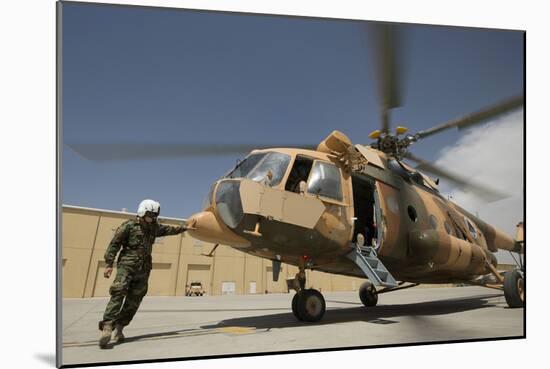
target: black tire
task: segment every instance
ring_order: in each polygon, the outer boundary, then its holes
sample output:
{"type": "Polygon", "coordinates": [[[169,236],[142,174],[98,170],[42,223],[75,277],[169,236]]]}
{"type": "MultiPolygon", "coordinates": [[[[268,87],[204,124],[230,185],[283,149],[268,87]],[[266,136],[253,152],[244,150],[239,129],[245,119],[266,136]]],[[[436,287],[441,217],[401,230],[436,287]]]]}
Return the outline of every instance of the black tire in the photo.
{"type": "Polygon", "coordinates": [[[314,289],[307,289],[301,291],[298,295],[296,303],[296,307],[298,314],[302,319],[303,321],[312,322],[316,322],[322,319],[326,310],[326,306],[325,301],[321,293],[314,289]]]}
{"type": "Polygon", "coordinates": [[[517,269],[509,271],[504,274],[504,283],[503,283],[505,298],[507,303],[510,308],[517,308],[524,307],[525,289],[523,274],[517,269]]]}
{"type": "Polygon", "coordinates": [[[362,303],[367,307],[369,307],[376,306],[378,301],[378,295],[374,292],[376,292],[376,290],[373,284],[369,282],[364,282],[360,287],[359,292],[359,296],[362,303]]]}
{"type": "Polygon", "coordinates": [[[298,320],[303,321],[302,317],[301,317],[297,308],[298,301],[299,297],[301,291],[294,294],[291,305],[292,307],[292,311],[294,315],[298,320]]]}

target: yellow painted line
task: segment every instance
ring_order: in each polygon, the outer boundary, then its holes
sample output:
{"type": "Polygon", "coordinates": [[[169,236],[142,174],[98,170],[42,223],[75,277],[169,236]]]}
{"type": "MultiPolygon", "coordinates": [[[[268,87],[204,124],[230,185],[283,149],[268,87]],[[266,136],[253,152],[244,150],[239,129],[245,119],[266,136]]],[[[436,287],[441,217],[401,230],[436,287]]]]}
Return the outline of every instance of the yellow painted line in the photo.
{"type": "Polygon", "coordinates": [[[236,327],[232,326],[234,327],[227,327],[219,328],[218,330],[223,333],[236,334],[248,334],[255,333],[256,329],[255,328],[247,327],[236,327]]]}

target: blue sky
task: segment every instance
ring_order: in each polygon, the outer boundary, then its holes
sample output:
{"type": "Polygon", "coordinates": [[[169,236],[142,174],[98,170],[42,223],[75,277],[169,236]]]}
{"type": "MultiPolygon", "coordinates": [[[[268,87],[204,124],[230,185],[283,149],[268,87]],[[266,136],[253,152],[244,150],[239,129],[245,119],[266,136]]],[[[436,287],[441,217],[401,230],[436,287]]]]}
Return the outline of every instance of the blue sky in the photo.
{"type": "MultiPolygon", "coordinates": [[[[256,143],[260,145],[316,144],[334,129],[343,131],[356,143],[369,143],[368,133],[378,127],[379,117],[375,78],[365,22],[270,16],[65,3],[63,9],[63,143],[100,143],[132,142],[143,143],[256,143]]],[[[407,25],[403,28],[405,64],[404,68],[403,107],[393,110],[392,123],[408,126],[413,133],[523,92],[523,32],[407,25]]],[[[134,211],[144,197],[160,201],[164,216],[186,217],[199,210],[212,182],[235,164],[238,155],[147,160],[95,162],[82,158],[65,144],[63,150],[62,203],[67,204],[117,210],[124,208],[134,211]]],[[[443,150],[459,141],[464,132],[449,131],[426,139],[412,147],[413,154],[436,162],[443,150]]]]}

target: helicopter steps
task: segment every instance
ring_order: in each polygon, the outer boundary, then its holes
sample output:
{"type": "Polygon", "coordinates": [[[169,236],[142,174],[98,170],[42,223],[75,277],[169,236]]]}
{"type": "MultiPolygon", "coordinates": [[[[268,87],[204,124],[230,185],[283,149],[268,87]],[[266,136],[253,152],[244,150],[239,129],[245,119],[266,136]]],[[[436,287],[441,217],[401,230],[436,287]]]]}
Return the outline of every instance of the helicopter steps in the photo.
{"type": "Polygon", "coordinates": [[[348,254],[347,257],[355,263],[363,272],[368,279],[374,284],[378,286],[389,287],[397,287],[398,283],[395,279],[379,259],[373,247],[359,246],[355,246],[355,250],[348,254]]]}

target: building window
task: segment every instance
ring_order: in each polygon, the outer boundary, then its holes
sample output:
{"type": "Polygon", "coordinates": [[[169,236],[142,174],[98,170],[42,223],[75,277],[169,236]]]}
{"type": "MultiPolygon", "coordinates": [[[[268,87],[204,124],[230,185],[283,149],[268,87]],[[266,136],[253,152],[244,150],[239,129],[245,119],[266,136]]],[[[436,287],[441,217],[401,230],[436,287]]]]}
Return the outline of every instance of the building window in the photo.
{"type": "Polygon", "coordinates": [[[233,281],[223,281],[222,284],[221,289],[222,295],[234,295],[235,293],[235,282],[233,281]]]}

